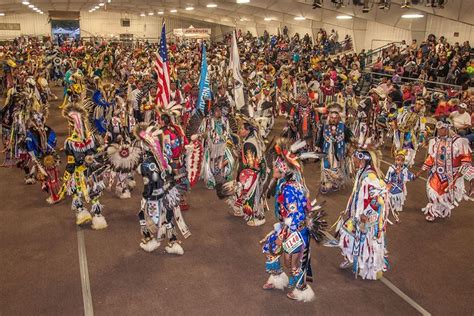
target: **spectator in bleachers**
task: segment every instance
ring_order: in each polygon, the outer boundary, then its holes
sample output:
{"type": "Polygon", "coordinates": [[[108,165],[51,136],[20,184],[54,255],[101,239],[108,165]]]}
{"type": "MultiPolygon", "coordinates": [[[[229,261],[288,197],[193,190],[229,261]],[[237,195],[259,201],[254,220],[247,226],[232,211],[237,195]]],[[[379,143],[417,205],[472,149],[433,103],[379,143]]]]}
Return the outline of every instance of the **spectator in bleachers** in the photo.
{"type": "Polygon", "coordinates": [[[467,105],[468,104],[462,103],[458,105],[458,109],[457,110],[452,112],[449,117],[453,122],[454,127],[456,130],[458,135],[463,136],[465,136],[471,133],[471,129],[472,123],[471,116],[467,111],[467,105]]]}
{"type": "Polygon", "coordinates": [[[468,85],[471,81],[471,76],[468,74],[466,66],[460,69],[460,70],[457,74],[455,79],[454,84],[462,86],[464,85],[468,85]]]}
{"type": "Polygon", "coordinates": [[[418,48],[418,46],[417,41],[418,40],[414,39],[413,38],[412,43],[409,48],[411,50],[409,51],[416,52],[418,48]]]}
{"type": "Polygon", "coordinates": [[[379,87],[383,90],[386,95],[390,92],[392,85],[391,81],[386,77],[382,77],[381,82],[378,87],[379,87]]]}
{"type": "Polygon", "coordinates": [[[449,65],[447,64],[447,60],[444,58],[442,58],[437,68],[436,75],[437,77],[437,81],[441,83],[445,83],[446,82],[446,78],[448,74],[449,70],[449,65]]]}
{"type": "Polygon", "coordinates": [[[372,68],[373,72],[383,72],[383,63],[382,58],[378,57],[377,60],[372,68]]]}
{"type": "Polygon", "coordinates": [[[361,70],[365,70],[366,63],[366,59],[367,55],[365,49],[362,49],[358,56],[358,58],[360,61],[360,66],[361,70]]]}
{"type": "Polygon", "coordinates": [[[402,55],[404,55],[408,53],[408,45],[407,45],[405,40],[402,40],[402,43],[400,45],[399,53],[402,55]]]}
{"type": "Polygon", "coordinates": [[[349,79],[353,81],[353,82],[357,82],[359,79],[361,75],[361,74],[356,63],[353,63],[352,65],[352,69],[349,73],[349,79]]]}

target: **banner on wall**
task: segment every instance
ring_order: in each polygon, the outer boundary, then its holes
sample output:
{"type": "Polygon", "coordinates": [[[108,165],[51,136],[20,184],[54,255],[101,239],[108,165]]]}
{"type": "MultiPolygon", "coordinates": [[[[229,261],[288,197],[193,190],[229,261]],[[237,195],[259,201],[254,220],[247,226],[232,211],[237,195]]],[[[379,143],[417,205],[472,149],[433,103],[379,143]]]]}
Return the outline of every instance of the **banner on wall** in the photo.
{"type": "Polygon", "coordinates": [[[195,28],[192,26],[188,27],[190,28],[181,29],[183,28],[175,29],[173,31],[174,36],[178,37],[197,38],[209,38],[211,34],[211,29],[209,28],[195,28]]]}

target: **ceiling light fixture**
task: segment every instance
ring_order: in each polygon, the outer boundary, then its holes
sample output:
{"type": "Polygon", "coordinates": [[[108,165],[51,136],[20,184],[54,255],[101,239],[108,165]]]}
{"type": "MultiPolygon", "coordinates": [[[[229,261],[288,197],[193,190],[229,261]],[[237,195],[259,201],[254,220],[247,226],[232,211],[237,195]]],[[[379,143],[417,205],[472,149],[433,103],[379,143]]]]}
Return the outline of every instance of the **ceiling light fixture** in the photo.
{"type": "Polygon", "coordinates": [[[140,15],[141,17],[145,17],[146,16],[145,13],[141,13],[140,15]]]}
{"type": "Polygon", "coordinates": [[[153,12],[149,12],[148,14],[149,16],[153,16],[155,14],[153,12]]]}
{"type": "Polygon", "coordinates": [[[241,4],[245,3],[249,3],[251,1],[249,0],[236,0],[236,3],[241,4]]]}
{"type": "Polygon", "coordinates": [[[159,15],[163,15],[164,13],[164,11],[159,11],[158,13],[159,15]]]}
{"type": "Polygon", "coordinates": [[[99,3],[100,8],[101,7],[105,5],[105,3],[99,3]]]}
{"type": "Polygon", "coordinates": [[[24,5],[28,5],[31,4],[27,1],[23,1],[22,4],[24,5]]]}
{"type": "Polygon", "coordinates": [[[41,10],[39,13],[39,14],[43,15],[44,14],[41,10]]]}
{"type": "Polygon", "coordinates": [[[207,4],[206,7],[209,8],[216,8],[217,6],[217,4],[211,3],[212,4],[207,4]]]}
{"type": "Polygon", "coordinates": [[[177,9],[171,9],[170,12],[172,13],[176,13],[177,11],[177,9]]]}
{"type": "Polygon", "coordinates": [[[264,21],[270,21],[273,19],[270,17],[266,17],[265,16],[264,21]]]}
{"type": "Polygon", "coordinates": [[[95,6],[94,9],[96,9],[96,10],[100,8],[99,6],[95,6]]]}
{"type": "Polygon", "coordinates": [[[186,7],[185,9],[186,11],[190,11],[194,10],[194,7],[193,7],[189,6],[191,7],[186,7]]]}
{"type": "Polygon", "coordinates": [[[349,20],[353,18],[352,16],[348,15],[340,15],[336,16],[336,19],[341,20],[349,20]]]}
{"type": "Polygon", "coordinates": [[[35,6],[31,4],[28,5],[29,8],[33,8],[35,6]]]}
{"type": "Polygon", "coordinates": [[[5,16],[5,13],[0,13],[0,16],[5,16]]]}
{"type": "Polygon", "coordinates": [[[306,19],[306,18],[302,16],[298,16],[293,18],[295,19],[293,20],[301,21],[306,19]]]}
{"type": "Polygon", "coordinates": [[[401,17],[405,19],[413,19],[422,18],[425,16],[422,14],[417,13],[415,14],[403,14],[401,17]]]}

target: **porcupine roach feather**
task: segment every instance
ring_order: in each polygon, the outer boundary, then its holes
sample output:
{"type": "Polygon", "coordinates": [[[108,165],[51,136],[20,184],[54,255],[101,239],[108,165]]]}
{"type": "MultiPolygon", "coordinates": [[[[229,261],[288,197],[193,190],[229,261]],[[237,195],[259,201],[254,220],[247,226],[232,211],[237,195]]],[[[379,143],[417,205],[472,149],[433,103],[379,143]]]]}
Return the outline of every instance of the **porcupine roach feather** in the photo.
{"type": "Polygon", "coordinates": [[[71,114],[75,112],[80,114],[82,121],[83,127],[86,131],[90,131],[90,125],[88,119],[88,113],[87,111],[82,104],[76,103],[70,102],[72,103],[67,104],[62,111],[62,113],[63,117],[67,119],[70,123],[74,124],[74,120],[71,116],[71,114]]]}
{"type": "Polygon", "coordinates": [[[160,165],[160,169],[164,170],[168,168],[168,164],[164,156],[162,149],[162,144],[160,138],[162,132],[157,126],[153,125],[149,125],[146,123],[140,123],[135,127],[134,132],[136,137],[144,142],[154,156],[156,160],[156,162],[160,165]]]}

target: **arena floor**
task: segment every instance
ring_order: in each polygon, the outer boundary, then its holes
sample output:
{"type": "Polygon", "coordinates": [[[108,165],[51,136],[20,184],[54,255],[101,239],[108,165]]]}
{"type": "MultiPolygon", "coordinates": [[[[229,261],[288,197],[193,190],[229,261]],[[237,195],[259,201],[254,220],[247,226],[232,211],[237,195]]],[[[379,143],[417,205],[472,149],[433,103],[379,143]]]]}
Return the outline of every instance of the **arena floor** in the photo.
{"type": "MultiPolygon", "coordinates": [[[[264,260],[258,241],[268,233],[274,221],[272,213],[263,227],[249,227],[240,219],[229,215],[227,205],[200,184],[192,190],[190,197],[192,209],[184,214],[193,235],[182,243],[186,254],[180,257],[165,254],[163,248],[152,254],[145,253],[137,246],[141,238],[136,214],[140,204],[140,186],[134,191],[130,200],[120,200],[108,191],[102,199],[109,228],[101,231],[76,228],[69,199],[54,206],[47,205],[38,185],[25,186],[21,170],[15,169],[0,169],[0,193],[2,224],[0,228],[0,315],[81,315],[92,310],[97,315],[219,315],[231,313],[235,315],[280,315],[287,314],[304,315],[416,315],[421,313],[411,305],[418,305],[433,315],[473,315],[474,278],[472,242],[474,235],[472,223],[474,215],[472,202],[465,202],[455,209],[451,218],[427,224],[420,210],[426,203],[425,182],[421,179],[407,185],[409,194],[405,210],[401,215],[401,223],[388,227],[387,238],[391,270],[386,273],[383,281],[356,280],[350,271],[337,268],[342,258],[337,248],[329,248],[313,243],[312,252],[315,281],[312,285],[317,299],[310,303],[300,303],[289,300],[282,291],[265,291],[261,289],[267,277],[264,271],[264,260]]],[[[317,198],[326,201],[328,220],[332,224],[345,206],[350,192],[349,188],[341,192],[317,198]]],[[[60,145],[67,133],[66,124],[57,107],[58,102],[53,102],[48,123],[57,131],[60,145]]],[[[319,180],[319,164],[312,163],[305,166],[305,175],[308,186],[315,194],[319,180]]],[[[384,159],[391,161],[386,150],[384,159]]],[[[425,153],[419,153],[419,162],[425,153]]]]}

